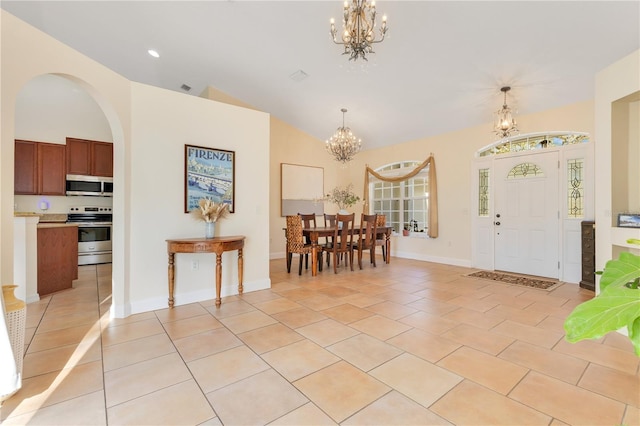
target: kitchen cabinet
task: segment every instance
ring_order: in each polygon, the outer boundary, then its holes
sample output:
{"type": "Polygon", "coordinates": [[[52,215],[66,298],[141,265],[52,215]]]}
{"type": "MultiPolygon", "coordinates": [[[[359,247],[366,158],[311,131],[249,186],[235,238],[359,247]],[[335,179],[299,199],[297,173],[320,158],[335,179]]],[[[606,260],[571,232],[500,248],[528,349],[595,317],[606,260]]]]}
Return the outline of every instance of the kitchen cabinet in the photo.
{"type": "Polygon", "coordinates": [[[14,193],[21,195],[65,195],[65,172],[66,154],[65,145],[21,140],[15,140],[14,169],[14,193]]]}
{"type": "Polygon", "coordinates": [[[113,175],[113,144],[108,142],[104,142],[73,138],[66,138],[67,152],[67,174],[112,177],[113,175]]]}
{"type": "Polygon", "coordinates": [[[15,140],[14,167],[14,190],[15,194],[21,194],[32,195],[38,193],[37,152],[37,142],[15,140]]]}
{"type": "Polygon", "coordinates": [[[72,282],[78,278],[78,225],[56,224],[39,224],[37,231],[37,286],[39,297],[72,287],[72,282]]]}

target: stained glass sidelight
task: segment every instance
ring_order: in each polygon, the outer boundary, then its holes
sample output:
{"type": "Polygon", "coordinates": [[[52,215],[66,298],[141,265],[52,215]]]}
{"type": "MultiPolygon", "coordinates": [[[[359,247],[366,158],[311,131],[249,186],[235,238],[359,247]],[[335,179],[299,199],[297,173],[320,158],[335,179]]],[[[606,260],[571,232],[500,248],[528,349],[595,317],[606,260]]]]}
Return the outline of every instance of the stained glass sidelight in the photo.
{"type": "Polygon", "coordinates": [[[489,217],[489,187],[490,183],[489,179],[489,175],[490,170],[487,168],[483,169],[479,169],[479,200],[478,215],[482,217],[489,217]]]}
{"type": "Polygon", "coordinates": [[[584,159],[572,159],[567,161],[567,175],[568,179],[567,192],[567,212],[569,218],[584,218],[584,213],[583,201],[584,197],[584,182],[583,178],[584,164],[584,159]]]}

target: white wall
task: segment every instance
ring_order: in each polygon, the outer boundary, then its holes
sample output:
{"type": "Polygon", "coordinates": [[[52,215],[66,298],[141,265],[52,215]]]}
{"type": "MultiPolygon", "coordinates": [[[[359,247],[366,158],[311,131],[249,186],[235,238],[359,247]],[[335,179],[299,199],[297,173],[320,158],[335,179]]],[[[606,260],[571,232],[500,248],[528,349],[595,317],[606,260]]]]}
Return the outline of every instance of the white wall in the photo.
{"type": "Polygon", "coordinates": [[[43,142],[64,144],[67,137],[95,140],[109,142],[113,141],[111,129],[103,111],[93,98],[82,87],[70,80],[61,76],[49,74],[36,76],[22,87],[16,98],[15,113],[15,138],[43,142]]]}
{"type": "MultiPolygon", "coordinates": [[[[234,213],[218,222],[218,235],[247,235],[244,252],[244,289],[248,291],[269,287],[268,243],[269,181],[259,177],[269,175],[269,118],[268,114],[140,84],[132,83],[132,120],[133,124],[131,160],[133,165],[131,178],[131,251],[137,261],[131,263],[131,312],[137,312],[167,307],[167,258],[166,239],[189,237],[204,237],[204,225],[184,212],[184,145],[188,144],[235,151],[235,198],[234,213]]],[[[176,256],[176,289],[175,296],[177,305],[215,297],[215,254],[180,255],[176,256]],[[200,261],[198,271],[190,270],[193,259],[200,261]]],[[[237,294],[237,252],[223,253],[223,283],[222,295],[237,294]]]]}
{"type": "MultiPolygon", "coordinates": [[[[620,212],[613,211],[617,207],[612,200],[612,175],[626,169],[626,161],[621,168],[616,164],[612,164],[612,133],[614,132],[612,114],[612,104],[617,101],[630,95],[637,95],[640,90],[640,51],[636,51],[606,68],[596,75],[595,88],[596,146],[595,154],[596,162],[596,173],[597,177],[595,189],[596,193],[596,270],[602,270],[606,262],[616,255],[620,250],[638,250],[625,242],[629,238],[640,238],[640,230],[636,229],[615,227],[615,215],[620,212]]],[[[636,117],[627,117],[623,121],[628,126],[635,126],[624,129],[614,129],[624,137],[638,146],[638,140],[640,120],[636,117]]],[[[638,107],[633,106],[626,108],[626,113],[637,113],[638,107]]],[[[630,208],[628,202],[639,199],[637,194],[629,199],[622,208],[630,208]]],[[[636,180],[634,184],[637,192],[638,185],[636,180]]],[[[630,103],[638,100],[636,96],[630,103]]],[[[627,176],[627,182],[631,183],[627,176]]]]}
{"type": "MultiPolygon", "coordinates": [[[[248,235],[245,247],[245,290],[268,285],[268,201],[269,136],[268,115],[221,104],[195,97],[131,83],[123,77],[8,14],[0,9],[2,53],[0,89],[1,109],[0,174],[0,279],[4,284],[13,281],[14,141],[16,134],[16,106],[19,93],[32,79],[45,74],[57,74],[73,80],[90,94],[102,110],[109,124],[114,144],[114,176],[113,289],[112,298],[115,316],[121,317],[145,309],[167,307],[167,257],[164,239],[179,236],[202,236],[202,229],[183,212],[183,178],[184,144],[189,143],[232,149],[237,152],[236,187],[237,214],[221,225],[223,233],[248,235]]],[[[187,288],[180,274],[185,270],[178,264],[177,290],[178,304],[187,299],[182,293],[190,292],[190,296],[207,295],[213,287],[214,275],[202,267],[199,274],[191,277],[196,286],[187,288]]]]}

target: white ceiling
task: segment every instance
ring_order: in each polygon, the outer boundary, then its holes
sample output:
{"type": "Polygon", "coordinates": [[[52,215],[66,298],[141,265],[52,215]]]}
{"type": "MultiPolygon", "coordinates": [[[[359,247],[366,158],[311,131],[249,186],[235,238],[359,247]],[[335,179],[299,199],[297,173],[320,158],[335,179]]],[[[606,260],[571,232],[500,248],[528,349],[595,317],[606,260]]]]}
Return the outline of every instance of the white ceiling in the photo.
{"type": "MultiPolygon", "coordinates": [[[[364,149],[397,143],[487,123],[487,144],[495,139],[491,132],[492,113],[502,105],[501,86],[511,85],[507,103],[520,114],[532,113],[590,99],[594,96],[594,74],[624,56],[640,48],[640,1],[465,1],[377,1],[378,13],[388,15],[389,35],[367,62],[351,62],[329,38],[329,18],[341,21],[342,1],[11,1],[3,0],[0,7],[133,81],[179,91],[182,83],[192,87],[191,94],[198,95],[209,85],[282,120],[324,141],[342,123],[341,107],[347,108],[346,123],[363,141],[364,149]],[[288,76],[302,69],[309,77],[297,83],[288,76]],[[156,60],[145,52],[152,47],[162,55],[156,60]]],[[[541,130],[524,128],[522,132],[541,130]]]]}

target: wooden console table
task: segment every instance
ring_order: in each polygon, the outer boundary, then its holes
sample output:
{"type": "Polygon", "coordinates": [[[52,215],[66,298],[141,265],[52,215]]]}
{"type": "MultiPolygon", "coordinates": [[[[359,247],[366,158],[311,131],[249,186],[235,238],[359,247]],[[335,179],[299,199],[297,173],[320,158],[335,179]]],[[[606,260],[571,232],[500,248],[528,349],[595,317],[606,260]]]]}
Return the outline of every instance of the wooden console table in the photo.
{"type": "Polygon", "coordinates": [[[173,239],[167,240],[168,260],[168,277],[169,295],[168,304],[171,309],[174,305],[175,265],[175,253],[216,253],[216,297],[215,304],[218,308],[221,304],[221,299],[220,295],[221,291],[222,267],[222,253],[226,251],[238,250],[238,290],[241,295],[243,292],[243,249],[245,236],[230,236],[226,237],[217,237],[209,239],[203,238],[173,239]]]}

